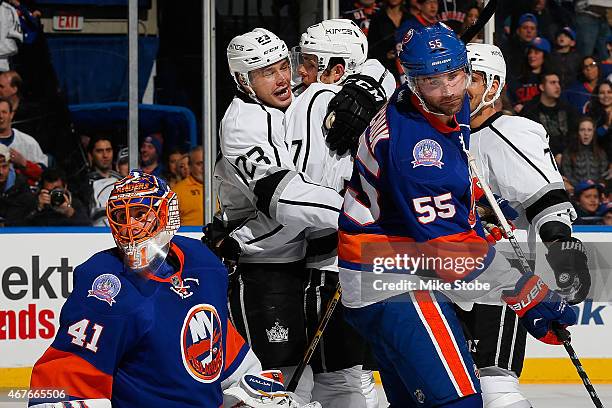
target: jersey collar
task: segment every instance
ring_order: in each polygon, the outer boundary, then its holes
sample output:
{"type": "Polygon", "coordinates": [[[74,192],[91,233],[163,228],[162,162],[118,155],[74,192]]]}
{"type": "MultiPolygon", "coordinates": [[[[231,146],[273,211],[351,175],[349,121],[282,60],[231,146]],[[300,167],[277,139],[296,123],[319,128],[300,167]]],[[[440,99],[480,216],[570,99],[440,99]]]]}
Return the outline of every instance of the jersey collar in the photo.
{"type": "Polygon", "coordinates": [[[448,134],[454,132],[460,131],[459,125],[456,119],[456,115],[453,116],[453,120],[456,126],[452,127],[447,125],[440,120],[437,115],[431,113],[424,110],[419,100],[413,93],[411,96],[411,101],[418,111],[424,116],[428,123],[438,131],[444,134],[448,134]]]}
{"type": "Polygon", "coordinates": [[[500,117],[503,116],[503,112],[497,112],[491,116],[487,119],[478,127],[471,130],[471,134],[479,131],[489,126],[496,120],[500,117]]]}
{"type": "Polygon", "coordinates": [[[168,258],[172,257],[174,259],[178,261],[178,271],[168,277],[162,278],[153,274],[149,273],[146,275],[148,279],[159,282],[168,282],[175,286],[179,286],[182,282],[182,275],[184,263],[184,254],[180,248],[172,242],[170,244],[170,249],[165,262],[168,262],[168,258]]]}

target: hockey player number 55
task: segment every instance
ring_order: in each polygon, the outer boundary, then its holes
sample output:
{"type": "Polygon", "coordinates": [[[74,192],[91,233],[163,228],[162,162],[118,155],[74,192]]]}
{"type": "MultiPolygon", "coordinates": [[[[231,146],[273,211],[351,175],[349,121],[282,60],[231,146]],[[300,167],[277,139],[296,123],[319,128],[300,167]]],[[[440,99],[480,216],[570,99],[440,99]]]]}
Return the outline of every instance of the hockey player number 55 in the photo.
{"type": "Polygon", "coordinates": [[[455,206],[449,202],[452,198],[451,193],[447,193],[434,197],[428,196],[413,199],[413,204],[417,213],[422,214],[421,216],[417,217],[418,221],[423,224],[427,224],[433,222],[437,217],[446,218],[452,218],[456,213],[455,206]]]}
{"type": "Polygon", "coordinates": [[[95,353],[98,350],[97,343],[104,327],[94,323],[92,328],[93,330],[93,334],[90,341],[86,343],[87,329],[90,323],[88,319],[83,319],[78,322],[71,325],[68,329],[68,334],[73,337],[71,343],[81,347],[84,347],[89,350],[95,353]]]}

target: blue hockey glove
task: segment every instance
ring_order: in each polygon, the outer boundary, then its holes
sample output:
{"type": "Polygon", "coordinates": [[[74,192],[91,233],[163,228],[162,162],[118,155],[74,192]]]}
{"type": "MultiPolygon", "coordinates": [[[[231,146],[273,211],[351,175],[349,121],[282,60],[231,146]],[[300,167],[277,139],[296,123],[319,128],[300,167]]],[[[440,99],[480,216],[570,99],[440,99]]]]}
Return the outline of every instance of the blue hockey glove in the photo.
{"type": "Polygon", "coordinates": [[[549,289],[539,276],[532,274],[522,276],[517,283],[513,291],[503,291],[502,298],[508,305],[517,314],[526,330],[535,338],[545,343],[555,345],[562,344],[563,340],[567,335],[566,327],[576,324],[577,317],[574,311],[558,293],[549,289]]]}

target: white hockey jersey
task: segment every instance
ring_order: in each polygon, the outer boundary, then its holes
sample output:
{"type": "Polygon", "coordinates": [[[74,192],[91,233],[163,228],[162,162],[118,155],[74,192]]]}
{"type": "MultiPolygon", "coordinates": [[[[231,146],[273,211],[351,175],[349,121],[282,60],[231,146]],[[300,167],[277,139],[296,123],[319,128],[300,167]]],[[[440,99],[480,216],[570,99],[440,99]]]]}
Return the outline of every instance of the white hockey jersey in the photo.
{"type": "Polygon", "coordinates": [[[221,157],[215,167],[215,188],[218,194],[223,219],[230,221],[246,219],[243,225],[231,235],[238,240],[244,253],[240,262],[289,262],[302,259],[306,253],[302,230],[311,226],[328,227],[337,225],[337,218],[343,199],[332,189],[321,187],[296,171],[285,141],[283,124],[284,112],[262,105],[241,92],[231,103],[221,123],[220,138],[221,157]]]}
{"type": "MultiPolygon", "coordinates": [[[[571,223],[576,215],[565,191],[563,181],[549,147],[548,136],[542,125],[526,118],[517,116],[507,116],[497,112],[478,128],[472,129],[469,150],[477,163],[485,182],[491,187],[492,192],[505,198],[520,215],[514,223],[518,229],[528,230],[528,252],[523,248],[526,256],[534,258],[536,235],[543,224],[549,221],[556,221],[564,223],[571,227],[571,223]]],[[[514,258],[514,253],[504,253],[509,257],[514,258]]]]}
{"type": "Polygon", "coordinates": [[[23,36],[18,14],[15,8],[7,2],[2,2],[0,5],[0,72],[4,72],[10,70],[8,58],[18,52],[18,43],[22,42],[23,36]]]}

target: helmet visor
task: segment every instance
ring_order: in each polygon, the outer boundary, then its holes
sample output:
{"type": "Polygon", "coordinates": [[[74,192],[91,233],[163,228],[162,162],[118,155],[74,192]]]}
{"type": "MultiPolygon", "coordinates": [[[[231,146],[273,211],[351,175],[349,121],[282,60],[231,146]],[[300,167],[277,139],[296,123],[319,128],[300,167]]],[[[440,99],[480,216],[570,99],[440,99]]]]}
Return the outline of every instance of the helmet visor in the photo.
{"type": "Polygon", "coordinates": [[[459,95],[465,93],[470,80],[469,66],[466,66],[453,71],[443,73],[436,75],[428,76],[408,77],[409,84],[421,95],[443,96],[446,95],[459,95]]]}
{"type": "Polygon", "coordinates": [[[303,84],[307,86],[317,81],[319,70],[318,57],[313,54],[304,53],[301,51],[301,47],[297,46],[292,48],[291,53],[291,57],[293,70],[292,75],[292,85],[295,86],[301,84],[303,84]]]}

